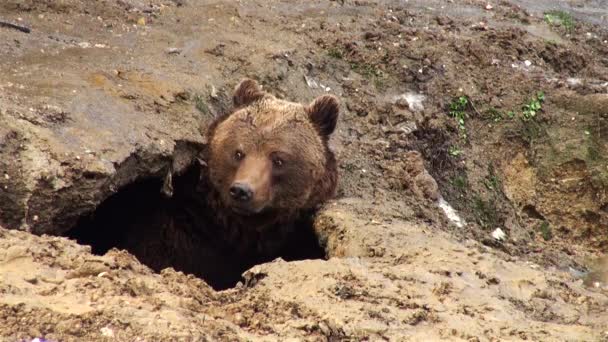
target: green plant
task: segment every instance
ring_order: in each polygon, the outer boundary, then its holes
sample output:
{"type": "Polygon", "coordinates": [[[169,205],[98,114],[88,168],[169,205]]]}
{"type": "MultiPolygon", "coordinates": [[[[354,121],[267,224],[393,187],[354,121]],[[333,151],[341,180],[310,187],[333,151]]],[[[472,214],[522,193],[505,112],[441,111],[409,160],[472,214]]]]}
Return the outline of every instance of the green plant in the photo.
{"type": "Polygon", "coordinates": [[[499,185],[499,181],[497,176],[493,175],[494,176],[489,176],[484,179],[484,184],[488,190],[497,190],[499,185]]]}
{"type": "Polygon", "coordinates": [[[545,241],[548,241],[552,239],[553,235],[552,236],[552,231],[548,222],[547,221],[543,221],[538,228],[539,232],[540,230],[541,235],[545,241]]]}
{"type": "Polygon", "coordinates": [[[495,108],[491,107],[493,108],[491,108],[487,110],[488,116],[492,121],[497,123],[503,120],[503,114],[495,108]]]}
{"type": "Polygon", "coordinates": [[[201,113],[206,115],[210,114],[210,111],[205,100],[203,96],[199,94],[198,94],[194,96],[194,98],[195,108],[201,113]]]}
{"type": "Polygon", "coordinates": [[[491,165],[488,165],[488,175],[484,178],[483,183],[488,190],[494,191],[498,190],[500,186],[500,182],[499,178],[496,174],[493,165],[489,164],[491,165]]]}
{"type": "Polygon", "coordinates": [[[526,104],[523,105],[522,110],[522,114],[523,114],[522,118],[524,121],[528,121],[536,117],[536,115],[542,108],[542,104],[545,99],[545,94],[541,91],[526,104]]]}
{"type": "Polygon", "coordinates": [[[450,146],[448,150],[448,152],[451,156],[456,157],[462,154],[462,150],[459,149],[458,146],[450,146]]]}
{"type": "Polygon", "coordinates": [[[557,10],[552,11],[544,13],[544,19],[547,24],[555,26],[562,26],[567,32],[571,32],[575,25],[574,19],[570,13],[563,11],[557,10]]]}
{"type": "Polygon", "coordinates": [[[468,182],[466,177],[462,175],[459,175],[454,177],[450,180],[450,184],[461,191],[464,190],[468,187],[468,182]]]}
{"type": "Polygon", "coordinates": [[[511,111],[507,112],[507,116],[510,120],[511,119],[515,118],[516,115],[514,111],[511,111]]]}
{"type": "Polygon", "coordinates": [[[343,54],[341,50],[335,47],[334,47],[327,49],[327,55],[333,58],[339,59],[343,59],[343,54]]]}
{"type": "Polygon", "coordinates": [[[537,121],[533,120],[526,121],[522,119],[523,125],[521,132],[521,135],[524,141],[531,145],[538,139],[540,138],[542,131],[542,127],[537,121]]]}
{"type": "Polygon", "coordinates": [[[495,202],[493,199],[485,200],[478,195],[473,198],[473,212],[479,224],[483,227],[487,229],[491,229],[495,228],[498,224],[499,220],[499,215],[497,207],[495,202]]]}
{"type": "Polygon", "coordinates": [[[469,100],[467,96],[461,96],[452,100],[450,104],[449,110],[449,114],[456,119],[461,135],[465,139],[467,138],[465,120],[467,117],[466,111],[469,105],[469,100]]]}
{"type": "Polygon", "coordinates": [[[602,144],[597,134],[592,134],[593,127],[590,127],[584,131],[584,137],[587,147],[587,160],[592,163],[601,159],[602,157],[601,148],[602,144]]]}
{"type": "Polygon", "coordinates": [[[384,75],[382,71],[374,66],[368,63],[350,62],[351,69],[356,72],[367,78],[380,77],[384,75]]]}

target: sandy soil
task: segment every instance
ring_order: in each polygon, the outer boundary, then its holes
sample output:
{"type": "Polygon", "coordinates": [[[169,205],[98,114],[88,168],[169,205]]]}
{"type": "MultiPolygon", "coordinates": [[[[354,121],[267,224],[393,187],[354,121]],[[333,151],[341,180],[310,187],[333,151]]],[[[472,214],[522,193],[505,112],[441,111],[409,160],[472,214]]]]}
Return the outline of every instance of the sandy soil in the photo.
{"type": "MultiPolygon", "coordinates": [[[[605,1],[586,1],[466,1],[304,1],[86,0],[8,0],[0,2],[0,20],[31,28],[31,34],[0,25],[0,226],[0,337],[2,341],[42,338],[54,341],[364,341],[455,340],[478,341],[608,341],[608,160],[608,27],[605,1]],[[150,269],[136,248],[164,238],[131,227],[163,225],[149,218],[168,202],[160,192],[197,165],[197,157],[206,144],[202,132],[215,115],[229,108],[232,87],[244,76],[257,78],[268,91],[290,100],[306,102],[323,93],[337,94],[343,105],[338,132],[332,143],[340,161],[341,180],[338,198],[325,206],[305,228],[314,232],[314,241],[301,242],[302,254],[286,254],[259,265],[220,263],[234,279],[219,292],[213,280],[180,273],[184,263],[167,260],[176,269],[150,269]]],[[[203,257],[185,255],[196,262],[210,262],[203,257]]]]}

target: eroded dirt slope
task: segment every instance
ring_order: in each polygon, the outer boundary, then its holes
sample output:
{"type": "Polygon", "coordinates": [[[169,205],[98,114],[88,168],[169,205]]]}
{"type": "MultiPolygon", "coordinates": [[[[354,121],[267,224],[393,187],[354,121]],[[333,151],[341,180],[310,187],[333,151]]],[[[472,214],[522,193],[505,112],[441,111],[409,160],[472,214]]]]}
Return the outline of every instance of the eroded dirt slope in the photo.
{"type": "Polygon", "coordinates": [[[478,1],[129,1],[7,1],[0,3],[0,20],[33,28],[30,34],[0,26],[0,223],[11,230],[0,229],[0,338],[9,341],[38,337],[61,341],[252,340],[504,340],[583,341],[608,339],[606,259],[608,237],[608,112],[608,35],[602,1],[489,3],[478,1]],[[168,269],[157,275],[125,251],[112,250],[101,257],[65,238],[39,234],[64,235],[103,201],[139,179],[171,180],[194,163],[205,142],[201,132],[214,116],[229,107],[231,88],[244,76],[257,78],[270,93],[304,103],[323,93],[337,94],[343,103],[338,134],[332,142],[340,160],[341,180],[339,198],[317,215],[313,227],[329,260],[277,261],[254,267],[237,288],[217,293],[201,280],[168,269]],[[439,205],[452,204],[461,220],[449,219],[439,205]],[[499,227],[506,235],[500,242],[491,234],[499,227]]]}

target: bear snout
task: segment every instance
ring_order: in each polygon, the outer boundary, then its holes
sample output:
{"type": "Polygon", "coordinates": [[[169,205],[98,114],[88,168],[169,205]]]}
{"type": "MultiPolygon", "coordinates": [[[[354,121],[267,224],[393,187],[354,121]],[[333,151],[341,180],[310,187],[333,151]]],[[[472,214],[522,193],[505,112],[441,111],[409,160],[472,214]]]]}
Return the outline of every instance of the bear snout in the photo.
{"type": "Polygon", "coordinates": [[[240,183],[235,183],[230,187],[229,191],[232,198],[236,201],[242,203],[246,203],[250,202],[253,196],[253,192],[251,188],[248,184],[240,183]]]}

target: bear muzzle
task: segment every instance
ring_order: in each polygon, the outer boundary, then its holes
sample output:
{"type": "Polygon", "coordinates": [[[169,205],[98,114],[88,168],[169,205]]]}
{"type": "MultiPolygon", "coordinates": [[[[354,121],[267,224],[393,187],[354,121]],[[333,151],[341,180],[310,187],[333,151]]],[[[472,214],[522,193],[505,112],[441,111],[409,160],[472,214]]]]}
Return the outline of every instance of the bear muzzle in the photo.
{"type": "Polygon", "coordinates": [[[263,158],[247,157],[242,162],[235,175],[234,180],[228,189],[229,205],[235,213],[248,216],[260,213],[270,206],[271,202],[271,169],[268,161],[263,158]]]}

